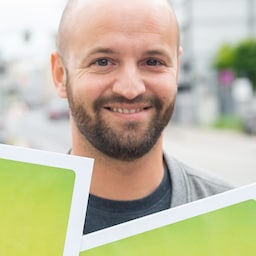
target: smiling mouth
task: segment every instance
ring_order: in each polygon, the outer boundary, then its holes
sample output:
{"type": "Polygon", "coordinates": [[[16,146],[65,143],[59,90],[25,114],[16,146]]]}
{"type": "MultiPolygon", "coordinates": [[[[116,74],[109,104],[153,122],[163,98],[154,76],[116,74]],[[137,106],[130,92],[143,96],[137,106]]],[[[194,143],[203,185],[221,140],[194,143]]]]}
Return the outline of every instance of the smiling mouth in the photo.
{"type": "Polygon", "coordinates": [[[142,108],[129,109],[123,108],[105,108],[111,111],[116,113],[127,114],[133,114],[137,113],[150,109],[150,107],[146,107],[142,108]]]}

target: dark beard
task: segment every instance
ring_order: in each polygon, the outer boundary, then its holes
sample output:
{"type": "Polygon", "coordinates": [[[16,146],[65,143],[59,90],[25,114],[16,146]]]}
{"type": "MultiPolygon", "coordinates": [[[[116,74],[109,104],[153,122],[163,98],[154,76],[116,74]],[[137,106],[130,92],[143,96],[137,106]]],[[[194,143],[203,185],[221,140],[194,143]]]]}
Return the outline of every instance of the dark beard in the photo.
{"type": "Polygon", "coordinates": [[[95,101],[93,108],[95,115],[94,119],[89,115],[82,105],[77,103],[73,97],[70,84],[67,84],[68,98],[72,116],[80,132],[96,149],[112,158],[113,158],[125,161],[132,161],[141,157],[150,151],[156,143],[163,131],[163,130],[168,123],[172,115],[174,107],[174,101],[169,105],[167,109],[163,112],[162,102],[158,98],[148,99],[147,100],[140,96],[133,100],[128,100],[122,97],[113,97],[110,99],[101,98],[95,101]],[[150,102],[151,106],[156,109],[156,113],[149,124],[146,130],[142,134],[138,134],[138,124],[134,122],[129,122],[124,126],[125,132],[123,133],[116,133],[115,130],[108,126],[108,123],[101,118],[100,111],[106,103],[127,103],[150,102]]]}

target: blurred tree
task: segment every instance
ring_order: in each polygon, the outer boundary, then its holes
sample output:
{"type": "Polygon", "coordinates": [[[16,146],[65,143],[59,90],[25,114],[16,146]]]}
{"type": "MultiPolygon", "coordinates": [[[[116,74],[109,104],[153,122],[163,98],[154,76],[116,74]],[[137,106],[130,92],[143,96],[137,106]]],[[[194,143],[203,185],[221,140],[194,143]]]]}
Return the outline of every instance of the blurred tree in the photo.
{"type": "Polygon", "coordinates": [[[235,73],[236,77],[247,77],[252,83],[254,91],[256,91],[256,38],[250,38],[244,40],[240,42],[235,46],[226,44],[221,46],[218,51],[213,64],[214,68],[220,72],[224,70],[231,70],[235,73]]]}
{"type": "Polygon", "coordinates": [[[243,76],[249,78],[252,83],[254,91],[256,91],[256,39],[251,38],[244,41],[243,41],[236,46],[235,51],[233,63],[235,73],[239,76],[243,76]]]}
{"type": "Polygon", "coordinates": [[[225,70],[228,69],[233,69],[234,57],[234,47],[230,45],[226,44],[225,44],[221,46],[218,51],[216,57],[214,61],[214,68],[215,68],[219,71],[225,70]]]}

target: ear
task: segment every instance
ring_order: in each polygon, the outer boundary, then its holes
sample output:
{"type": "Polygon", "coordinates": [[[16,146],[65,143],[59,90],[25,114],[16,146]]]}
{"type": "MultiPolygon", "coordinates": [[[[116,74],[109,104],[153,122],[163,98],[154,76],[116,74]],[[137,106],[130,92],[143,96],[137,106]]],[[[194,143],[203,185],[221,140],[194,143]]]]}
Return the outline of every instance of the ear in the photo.
{"type": "Polygon", "coordinates": [[[183,50],[181,46],[180,46],[178,50],[177,63],[177,68],[176,81],[178,84],[179,75],[180,65],[180,61],[181,55],[183,50]]]}
{"type": "Polygon", "coordinates": [[[51,67],[52,77],[56,90],[58,94],[61,98],[67,98],[66,85],[67,76],[66,72],[65,67],[61,58],[57,52],[55,52],[51,54],[51,67]]]}
{"type": "Polygon", "coordinates": [[[179,46],[178,55],[179,59],[181,55],[183,51],[183,50],[181,46],[179,46]]]}

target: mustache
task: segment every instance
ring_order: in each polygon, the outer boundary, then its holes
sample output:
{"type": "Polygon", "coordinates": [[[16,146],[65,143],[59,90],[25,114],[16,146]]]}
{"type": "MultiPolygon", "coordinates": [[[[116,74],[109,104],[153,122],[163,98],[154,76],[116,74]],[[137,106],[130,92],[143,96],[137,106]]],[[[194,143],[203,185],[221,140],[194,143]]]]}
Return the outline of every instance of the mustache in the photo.
{"type": "Polygon", "coordinates": [[[99,110],[103,106],[109,104],[117,103],[120,104],[135,104],[139,103],[142,104],[149,105],[156,108],[156,109],[161,110],[163,105],[160,99],[156,97],[148,97],[141,95],[140,95],[135,98],[130,100],[124,97],[117,95],[113,95],[115,96],[107,97],[102,97],[96,100],[93,107],[95,111],[99,110]]]}

